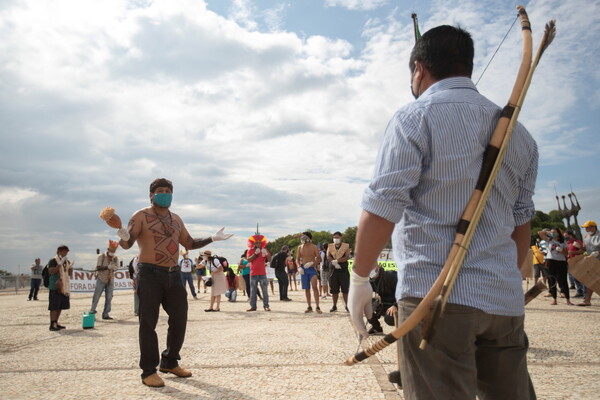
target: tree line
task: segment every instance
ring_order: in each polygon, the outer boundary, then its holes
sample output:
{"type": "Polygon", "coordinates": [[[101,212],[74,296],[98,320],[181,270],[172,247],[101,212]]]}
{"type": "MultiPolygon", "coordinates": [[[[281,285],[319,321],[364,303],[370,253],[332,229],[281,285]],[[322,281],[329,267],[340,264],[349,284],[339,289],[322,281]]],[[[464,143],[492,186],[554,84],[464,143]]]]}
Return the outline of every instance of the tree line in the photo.
{"type": "MultiPolygon", "coordinates": [[[[537,232],[544,229],[551,229],[557,227],[564,231],[566,228],[558,210],[553,210],[548,213],[537,210],[531,221],[531,244],[533,245],[538,237],[537,232]]],[[[292,250],[297,248],[301,243],[299,234],[295,233],[278,238],[269,242],[266,247],[271,254],[279,252],[282,246],[286,245],[292,250]]],[[[332,242],[332,232],[323,230],[317,231],[308,229],[306,231],[312,233],[312,242],[317,245],[326,246],[332,242]]],[[[343,238],[343,242],[348,243],[353,250],[355,249],[357,226],[348,227],[342,232],[343,238]]],[[[386,247],[391,248],[392,244],[390,239],[386,247]]]]}

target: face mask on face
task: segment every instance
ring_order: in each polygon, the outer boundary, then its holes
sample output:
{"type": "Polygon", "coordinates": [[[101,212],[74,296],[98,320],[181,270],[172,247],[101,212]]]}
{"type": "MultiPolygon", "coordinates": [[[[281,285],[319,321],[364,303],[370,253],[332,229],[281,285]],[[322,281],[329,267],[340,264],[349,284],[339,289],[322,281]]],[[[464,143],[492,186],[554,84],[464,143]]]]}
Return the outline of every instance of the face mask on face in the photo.
{"type": "Polygon", "coordinates": [[[300,238],[302,244],[306,244],[304,243],[308,242],[308,237],[306,236],[302,236],[301,239],[300,238]]]}
{"type": "Polygon", "coordinates": [[[172,199],[172,194],[170,193],[157,193],[153,195],[153,203],[161,207],[167,208],[171,205],[172,199]]]}
{"type": "Polygon", "coordinates": [[[339,244],[341,243],[341,239],[339,238],[334,238],[333,241],[335,244],[339,244]]]}

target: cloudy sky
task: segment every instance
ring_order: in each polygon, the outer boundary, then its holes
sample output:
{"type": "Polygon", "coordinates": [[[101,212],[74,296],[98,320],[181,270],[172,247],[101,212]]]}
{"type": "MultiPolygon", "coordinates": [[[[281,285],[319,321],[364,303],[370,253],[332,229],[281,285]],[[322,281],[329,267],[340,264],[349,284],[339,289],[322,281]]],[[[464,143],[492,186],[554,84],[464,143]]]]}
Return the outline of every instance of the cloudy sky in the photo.
{"type": "MultiPolygon", "coordinates": [[[[257,222],[268,239],[307,229],[339,231],[357,224],[361,194],[369,180],[383,130],[395,110],[410,101],[408,58],[414,42],[410,13],[417,12],[422,33],[439,24],[458,24],[473,34],[476,54],[473,80],[477,80],[516,16],[515,3],[494,1],[290,0],[128,0],[1,0],[0,5],[0,125],[2,155],[0,159],[0,204],[5,216],[0,227],[0,269],[24,273],[35,257],[48,260],[62,242],[72,249],[70,256],[81,267],[94,268],[96,247],[103,249],[116,234],[97,217],[101,208],[110,204],[126,222],[132,213],[148,204],[148,185],[155,177],[167,177],[175,183],[173,211],[181,215],[193,237],[207,236],[223,226],[236,237],[208,248],[236,262],[257,222]]],[[[557,37],[538,67],[520,118],[540,144],[540,168],[535,197],[536,208],[546,212],[556,208],[555,191],[560,195],[575,191],[582,207],[578,220],[600,219],[598,174],[600,89],[600,2],[542,0],[525,2],[533,27],[535,49],[546,21],[557,18],[557,37]]],[[[516,23],[479,83],[478,90],[501,106],[507,102],[521,56],[521,34],[516,23]]],[[[136,252],[119,251],[127,262],[136,252]]]]}

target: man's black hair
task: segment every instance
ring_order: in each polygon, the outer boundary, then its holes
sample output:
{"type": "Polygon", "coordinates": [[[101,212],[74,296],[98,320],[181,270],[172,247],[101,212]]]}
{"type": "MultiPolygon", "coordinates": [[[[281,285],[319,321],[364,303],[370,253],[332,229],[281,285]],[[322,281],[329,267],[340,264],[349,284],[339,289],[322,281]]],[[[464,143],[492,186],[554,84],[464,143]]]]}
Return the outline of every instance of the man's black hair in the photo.
{"type": "Polygon", "coordinates": [[[335,232],[334,232],[332,236],[337,236],[335,235],[343,236],[341,232],[337,231],[335,232]]]}
{"type": "Polygon", "coordinates": [[[471,77],[473,68],[474,48],[473,41],[470,34],[466,31],[460,28],[447,25],[442,25],[427,31],[415,44],[411,53],[409,64],[409,68],[412,74],[415,68],[415,61],[419,61],[430,71],[434,78],[439,80],[454,76],[464,76],[471,77]]]}
{"type": "Polygon", "coordinates": [[[312,239],[312,234],[309,232],[303,232],[303,235],[307,236],[311,241],[312,239]]]}
{"type": "Polygon", "coordinates": [[[156,189],[160,188],[161,187],[166,187],[173,191],[173,185],[171,181],[165,178],[158,178],[153,181],[152,181],[150,185],[149,190],[150,193],[154,193],[156,189]]]}
{"type": "Polygon", "coordinates": [[[62,245],[57,248],[57,253],[61,251],[70,251],[68,247],[66,245],[62,245]]]}

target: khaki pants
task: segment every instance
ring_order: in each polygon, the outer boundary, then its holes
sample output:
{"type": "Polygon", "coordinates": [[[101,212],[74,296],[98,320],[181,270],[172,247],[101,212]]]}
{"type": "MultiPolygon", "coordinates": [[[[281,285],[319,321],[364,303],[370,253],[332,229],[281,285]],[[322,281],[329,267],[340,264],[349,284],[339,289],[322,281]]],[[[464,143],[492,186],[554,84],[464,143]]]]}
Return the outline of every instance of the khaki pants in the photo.
{"type": "MultiPolygon", "coordinates": [[[[482,400],[535,400],[536,395],[527,370],[526,354],[528,347],[528,340],[523,328],[524,316],[512,317],[491,315],[474,308],[452,304],[447,304],[445,313],[438,321],[435,328],[435,335],[423,351],[419,349],[421,338],[421,324],[401,339],[398,347],[400,354],[400,368],[404,395],[407,400],[415,399],[472,400],[478,396],[482,400]]],[[[399,321],[401,322],[409,316],[422,299],[409,298],[399,301],[399,321]]]]}

